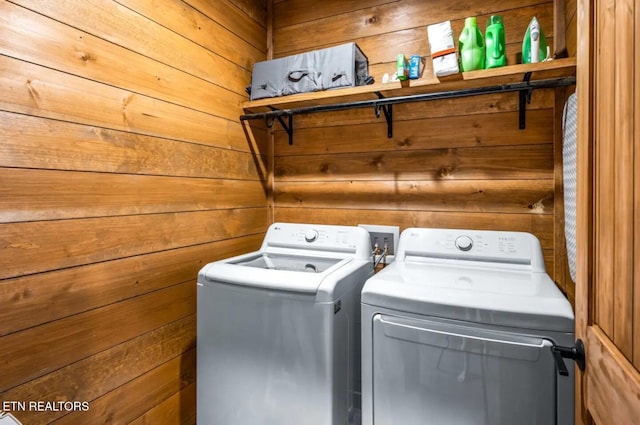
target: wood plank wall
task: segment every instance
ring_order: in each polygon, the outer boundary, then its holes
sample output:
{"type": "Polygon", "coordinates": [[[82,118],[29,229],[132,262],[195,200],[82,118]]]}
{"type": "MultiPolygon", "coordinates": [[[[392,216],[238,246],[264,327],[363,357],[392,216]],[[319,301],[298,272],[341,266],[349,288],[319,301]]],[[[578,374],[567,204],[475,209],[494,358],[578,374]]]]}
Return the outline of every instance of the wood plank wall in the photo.
{"type": "Polygon", "coordinates": [[[210,261],[258,248],[268,223],[266,180],[266,131],[260,128],[244,129],[238,121],[253,62],[266,58],[266,2],[245,0],[216,1],[198,0],[60,0],[54,1],[0,0],[0,401],[89,401],[89,412],[13,412],[24,424],[186,424],[195,423],[195,278],[200,266],[210,261]]]}
{"type": "MultiPolygon", "coordinates": [[[[556,273],[555,260],[566,261],[564,242],[557,239],[562,217],[555,212],[555,192],[562,189],[556,183],[554,141],[564,99],[558,101],[553,90],[534,91],[527,115],[527,129],[518,130],[518,94],[499,94],[394,106],[394,137],[387,140],[384,119],[376,119],[373,110],[355,110],[296,117],[295,143],[290,147],[285,132],[276,130],[274,152],[274,220],[356,224],[361,223],[399,225],[402,229],[412,226],[513,230],[532,232],[542,241],[548,271],[561,289],[573,298],[573,283],[565,281],[565,268],[556,273]]],[[[426,25],[450,19],[457,39],[467,16],[477,16],[482,31],[489,14],[502,14],[505,21],[508,63],[517,63],[526,26],[535,14],[553,47],[554,2],[539,0],[513,0],[505,2],[393,0],[324,1],[321,8],[312,0],[276,0],[274,7],[274,57],[355,41],[369,58],[370,72],[378,82],[384,73],[394,73],[397,53],[429,55],[426,25]]]]}
{"type": "Polygon", "coordinates": [[[577,14],[577,0],[565,0],[565,26],[566,24],[565,34],[566,46],[569,56],[576,56],[577,50],[577,35],[578,37],[577,24],[578,19],[577,14]]]}

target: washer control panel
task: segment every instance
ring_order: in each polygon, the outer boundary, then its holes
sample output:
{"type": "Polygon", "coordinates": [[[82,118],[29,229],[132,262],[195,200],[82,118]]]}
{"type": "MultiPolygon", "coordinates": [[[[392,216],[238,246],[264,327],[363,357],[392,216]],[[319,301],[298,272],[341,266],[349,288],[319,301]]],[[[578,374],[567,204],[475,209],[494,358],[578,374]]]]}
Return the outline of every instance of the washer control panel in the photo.
{"type": "Polygon", "coordinates": [[[263,245],[278,247],[333,251],[344,252],[362,252],[362,255],[370,256],[370,240],[368,232],[361,228],[354,226],[339,226],[285,223],[274,223],[267,232],[263,245]]]}

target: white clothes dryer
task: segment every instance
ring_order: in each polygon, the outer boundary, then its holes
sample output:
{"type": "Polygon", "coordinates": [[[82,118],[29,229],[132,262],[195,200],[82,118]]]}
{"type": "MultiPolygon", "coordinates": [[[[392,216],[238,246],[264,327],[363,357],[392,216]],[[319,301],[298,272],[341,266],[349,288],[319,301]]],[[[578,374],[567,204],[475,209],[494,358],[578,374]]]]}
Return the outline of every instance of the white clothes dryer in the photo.
{"type": "Polygon", "coordinates": [[[574,315],[570,304],[547,274],[539,241],[532,234],[513,232],[410,228],[401,233],[396,261],[368,280],[362,291],[362,425],[514,425],[573,425],[574,399],[574,361],[561,358],[562,349],[574,345],[574,315]]]}
{"type": "Polygon", "coordinates": [[[207,264],[199,273],[197,291],[197,425],[345,425],[360,419],[360,293],[364,283],[373,273],[369,232],[359,227],[280,223],[270,225],[259,251],[207,264]]]}

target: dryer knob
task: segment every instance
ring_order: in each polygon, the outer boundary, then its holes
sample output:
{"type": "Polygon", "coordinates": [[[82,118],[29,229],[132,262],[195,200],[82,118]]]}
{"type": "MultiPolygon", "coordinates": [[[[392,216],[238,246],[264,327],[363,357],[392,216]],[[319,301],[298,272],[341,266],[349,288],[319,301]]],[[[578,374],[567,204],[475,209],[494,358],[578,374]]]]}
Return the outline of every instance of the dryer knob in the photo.
{"type": "Polygon", "coordinates": [[[473,244],[473,240],[470,237],[466,236],[459,236],[455,241],[455,245],[459,250],[464,251],[468,251],[472,248],[473,244]]]}
{"type": "Polygon", "coordinates": [[[313,229],[308,231],[305,234],[305,240],[310,243],[315,241],[318,237],[318,231],[313,229]]]}

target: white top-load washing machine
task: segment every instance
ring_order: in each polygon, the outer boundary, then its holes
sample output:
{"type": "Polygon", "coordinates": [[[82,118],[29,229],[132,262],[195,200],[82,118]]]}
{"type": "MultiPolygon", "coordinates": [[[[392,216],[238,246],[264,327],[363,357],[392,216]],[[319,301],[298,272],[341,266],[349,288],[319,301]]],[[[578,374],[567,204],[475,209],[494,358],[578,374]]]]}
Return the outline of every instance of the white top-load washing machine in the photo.
{"type": "Polygon", "coordinates": [[[369,232],[359,227],[276,223],[270,226],[259,251],[208,264],[199,272],[197,293],[197,425],[347,425],[352,417],[359,421],[360,353],[360,293],[364,283],[373,273],[369,232]]]}
{"type": "Polygon", "coordinates": [[[539,241],[531,234],[514,232],[411,228],[402,233],[395,262],[368,280],[362,291],[362,425],[481,425],[573,424],[574,398],[574,361],[561,359],[558,349],[574,345],[574,316],[570,304],[546,273],[539,241]]]}

